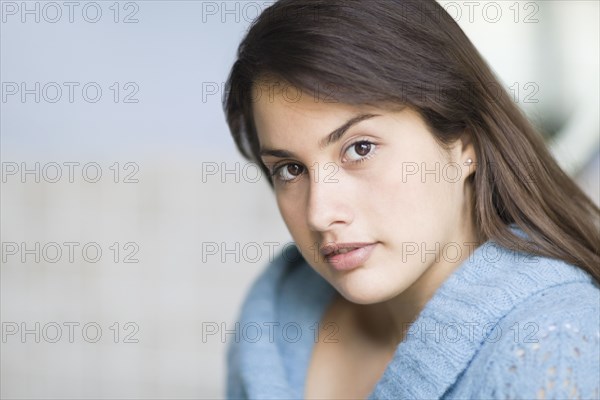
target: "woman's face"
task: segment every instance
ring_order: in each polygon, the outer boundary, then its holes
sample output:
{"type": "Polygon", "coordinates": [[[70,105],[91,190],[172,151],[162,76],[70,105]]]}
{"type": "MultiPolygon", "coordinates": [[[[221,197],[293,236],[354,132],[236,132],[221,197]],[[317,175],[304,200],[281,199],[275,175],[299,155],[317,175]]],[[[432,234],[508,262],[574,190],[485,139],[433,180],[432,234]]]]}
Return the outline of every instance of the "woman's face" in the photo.
{"type": "Polygon", "coordinates": [[[446,270],[468,256],[464,243],[475,241],[469,203],[470,186],[464,182],[475,167],[465,162],[469,157],[475,161],[473,146],[459,139],[449,153],[444,151],[436,142],[419,114],[409,109],[394,112],[372,107],[356,107],[339,103],[315,102],[313,98],[305,94],[297,101],[291,102],[284,93],[272,91],[269,96],[255,87],[254,117],[260,143],[262,160],[273,174],[274,190],[280,212],[294,240],[307,262],[348,300],[360,304],[378,303],[399,295],[416,282],[428,279],[434,269],[446,270]],[[324,254],[347,244],[346,254],[324,254]]]}

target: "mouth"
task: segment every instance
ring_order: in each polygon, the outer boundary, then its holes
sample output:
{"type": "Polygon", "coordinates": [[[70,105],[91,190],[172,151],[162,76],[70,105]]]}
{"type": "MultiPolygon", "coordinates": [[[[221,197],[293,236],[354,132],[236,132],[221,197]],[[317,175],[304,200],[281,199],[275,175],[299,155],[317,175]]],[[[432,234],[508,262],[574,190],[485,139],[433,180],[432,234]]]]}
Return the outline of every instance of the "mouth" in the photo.
{"type": "Polygon", "coordinates": [[[377,243],[347,243],[343,244],[331,244],[327,246],[323,246],[321,250],[326,262],[339,271],[346,271],[354,269],[364,264],[369,258],[377,243]]]}
{"type": "Polygon", "coordinates": [[[339,254],[345,254],[360,248],[375,244],[376,243],[370,243],[365,242],[361,243],[341,243],[337,244],[335,243],[331,243],[321,246],[320,249],[321,254],[325,257],[333,256],[339,254]]]}

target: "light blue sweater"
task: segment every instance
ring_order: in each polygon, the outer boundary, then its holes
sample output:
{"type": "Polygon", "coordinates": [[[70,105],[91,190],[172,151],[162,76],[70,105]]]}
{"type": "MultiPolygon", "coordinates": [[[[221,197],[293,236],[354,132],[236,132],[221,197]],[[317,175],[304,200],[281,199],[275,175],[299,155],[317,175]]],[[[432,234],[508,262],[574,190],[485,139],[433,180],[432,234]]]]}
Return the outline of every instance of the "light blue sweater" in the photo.
{"type": "MultiPolygon", "coordinates": [[[[396,350],[395,355],[371,394],[369,399],[424,399],[451,398],[504,399],[526,398],[564,399],[569,398],[600,399],[600,290],[589,274],[578,268],[558,260],[514,252],[488,241],[476,249],[450,276],[427,303],[396,350]]],[[[303,399],[306,374],[315,340],[328,340],[317,335],[322,316],[336,290],[310,267],[295,248],[289,248],[269,265],[251,287],[242,308],[236,337],[228,336],[227,398],[260,399],[303,399]]]]}

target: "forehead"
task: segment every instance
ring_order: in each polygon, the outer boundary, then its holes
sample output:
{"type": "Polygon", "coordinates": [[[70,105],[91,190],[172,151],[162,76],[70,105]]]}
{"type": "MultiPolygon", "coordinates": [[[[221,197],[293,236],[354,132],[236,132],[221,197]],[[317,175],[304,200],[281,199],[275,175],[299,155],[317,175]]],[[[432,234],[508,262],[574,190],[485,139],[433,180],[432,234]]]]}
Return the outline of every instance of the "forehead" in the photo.
{"type": "Polygon", "coordinates": [[[306,90],[281,81],[262,81],[252,86],[252,114],[259,138],[265,139],[279,133],[300,130],[308,130],[323,133],[335,128],[350,118],[360,113],[370,112],[382,114],[381,109],[370,106],[356,106],[321,98],[312,91],[306,90]]]}
{"type": "Polygon", "coordinates": [[[274,80],[256,82],[252,87],[251,100],[254,111],[265,112],[270,110],[268,109],[276,108],[281,111],[284,107],[287,112],[310,113],[347,112],[355,112],[362,108],[343,103],[337,100],[330,94],[326,96],[321,92],[299,87],[280,80],[275,81],[274,80]]]}

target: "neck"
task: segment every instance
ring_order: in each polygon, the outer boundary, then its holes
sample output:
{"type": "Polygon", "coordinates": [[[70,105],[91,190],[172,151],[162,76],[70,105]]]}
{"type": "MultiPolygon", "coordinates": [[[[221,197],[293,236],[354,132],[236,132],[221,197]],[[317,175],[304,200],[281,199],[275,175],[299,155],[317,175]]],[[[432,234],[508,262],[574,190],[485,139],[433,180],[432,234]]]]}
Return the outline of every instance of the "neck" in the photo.
{"type": "MultiPolygon", "coordinates": [[[[356,305],[357,320],[364,330],[383,345],[395,349],[404,338],[409,327],[417,318],[421,311],[437,290],[446,280],[473,252],[484,241],[474,233],[474,229],[464,229],[459,237],[452,238],[451,242],[440,248],[441,254],[444,254],[449,244],[454,248],[459,245],[461,249],[461,259],[449,261],[440,255],[436,255],[435,262],[408,288],[398,295],[381,303],[366,305],[356,305]]],[[[467,226],[473,227],[472,223],[467,226]]]]}

